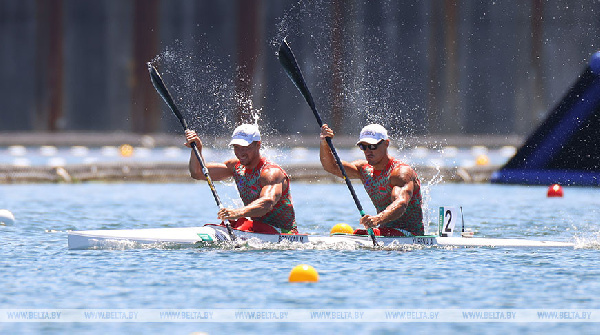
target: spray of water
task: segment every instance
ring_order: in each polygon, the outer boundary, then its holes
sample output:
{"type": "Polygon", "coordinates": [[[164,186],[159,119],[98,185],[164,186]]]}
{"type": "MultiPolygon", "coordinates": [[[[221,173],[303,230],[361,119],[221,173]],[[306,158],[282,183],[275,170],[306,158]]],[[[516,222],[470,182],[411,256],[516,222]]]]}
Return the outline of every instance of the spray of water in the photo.
{"type": "MultiPolygon", "coordinates": [[[[214,136],[221,135],[224,130],[229,131],[229,120],[233,120],[231,116],[236,107],[235,88],[232,75],[228,75],[232,70],[223,72],[223,69],[230,69],[229,58],[215,55],[214,49],[201,39],[196,41],[193,49],[177,40],[169,46],[152,61],[159,69],[182,112],[192,128],[202,135],[207,136],[214,136]]],[[[163,117],[172,117],[165,112],[163,117]]]]}
{"type": "MultiPolygon", "coordinates": [[[[357,134],[361,127],[369,123],[380,123],[387,128],[391,136],[403,148],[405,136],[425,132],[415,120],[425,114],[422,107],[409,105],[403,98],[415,90],[400,73],[390,71],[390,64],[400,62],[409,67],[417,62],[407,55],[410,50],[401,55],[388,35],[398,28],[390,25],[394,20],[386,20],[386,16],[391,15],[393,1],[384,1],[379,11],[385,24],[362,25],[370,8],[368,3],[356,2],[345,3],[341,8],[333,8],[334,3],[326,0],[307,1],[299,0],[292,5],[279,20],[274,34],[268,42],[275,51],[285,37],[302,57],[299,61],[313,91],[324,120],[333,120],[334,110],[341,110],[344,117],[338,126],[338,133],[357,134]]],[[[285,144],[267,140],[277,133],[277,129],[264,117],[262,108],[255,106],[254,88],[245,93],[236,92],[235,80],[249,80],[239,76],[243,69],[235,68],[230,57],[224,57],[200,37],[192,51],[177,40],[154,59],[182,109],[194,129],[206,136],[217,136],[230,133],[239,121],[258,124],[263,136],[263,149],[274,161],[284,153],[278,148],[285,144]]],[[[422,180],[426,213],[430,197],[430,187],[442,181],[439,167],[438,172],[431,180],[422,180]]],[[[427,223],[430,215],[425,213],[427,223]]]]}
{"type": "Polygon", "coordinates": [[[335,111],[344,111],[336,115],[343,115],[343,123],[336,125],[331,121],[325,122],[338,127],[338,132],[348,134],[358,133],[359,128],[369,123],[379,123],[385,126],[391,134],[398,136],[424,132],[423,126],[418,126],[419,122],[415,122],[416,115],[424,115],[424,109],[419,106],[410,106],[402,98],[416,90],[398,72],[390,71],[390,64],[400,63],[410,65],[414,63],[412,59],[398,54],[396,45],[389,35],[399,27],[389,26],[398,22],[384,18],[398,9],[393,1],[385,1],[379,6],[371,6],[367,3],[355,2],[345,2],[341,5],[327,0],[297,1],[282,17],[270,44],[276,49],[285,37],[301,58],[299,62],[311,87],[317,92],[314,97],[317,105],[321,107],[324,121],[334,119],[330,112],[335,111]],[[364,25],[369,11],[373,7],[381,8],[377,14],[382,16],[380,24],[364,25]]]}
{"type": "MultiPolygon", "coordinates": [[[[356,134],[365,124],[378,123],[387,128],[393,143],[402,148],[406,147],[406,136],[425,132],[425,124],[416,120],[425,117],[426,113],[423,107],[409,105],[403,98],[415,92],[415,88],[398,72],[390,71],[390,64],[404,63],[409,68],[416,68],[417,55],[410,57],[410,50],[402,55],[398,53],[397,40],[390,36],[399,29],[392,24],[403,24],[393,20],[386,20],[386,16],[393,15],[396,4],[392,1],[384,1],[381,5],[379,13],[382,24],[367,25],[363,24],[369,11],[369,3],[353,2],[344,2],[342,7],[336,8],[334,2],[322,0],[315,1],[298,1],[285,12],[278,25],[276,33],[270,43],[276,51],[283,38],[287,39],[301,58],[299,62],[310,84],[314,86],[316,105],[325,107],[320,108],[324,120],[333,120],[332,110],[342,110],[343,121],[336,125],[329,121],[325,122],[338,127],[337,132],[344,134],[356,134]],[[311,25],[311,22],[319,22],[318,26],[311,25]]],[[[425,223],[432,222],[437,218],[430,208],[431,188],[442,181],[441,168],[438,164],[435,168],[437,173],[429,180],[421,180],[425,223]]],[[[440,152],[443,146],[439,144],[424,143],[422,144],[440,152]]]]}

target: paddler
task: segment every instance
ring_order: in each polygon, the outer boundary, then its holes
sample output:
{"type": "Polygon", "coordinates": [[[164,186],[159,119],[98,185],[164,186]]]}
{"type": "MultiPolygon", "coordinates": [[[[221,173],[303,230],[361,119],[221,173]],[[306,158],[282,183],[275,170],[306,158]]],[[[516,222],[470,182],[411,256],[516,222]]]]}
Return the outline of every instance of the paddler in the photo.
{"type": "MultiPolygon", "coordinates": [[[[365,215],[360,220],[360,224],[367,228],[371,227],[376,235],[389,236],[415,236],[424,235],[424,230],[422,208],[422,199],[420,189],[420,182],[416,173],[410,166],[393,157],[388,153],[389,141],[387,130],[379,124],[369,124],[361,130],[357,146],[364,152],[365,160],[358,160],[351,162],[342,161],[348,178],[361,180],[377,211],[377,215],[365,215]]],[[[321,127],[320,160],[323,167],[326,171],[339,177],[343,176],[326,141],[327,137],[334,138],[334,131],[325,124],[321,127]]],[[[366,235],[366,229],[356,229],[353,234],[366,235]]]]}
{"type": "MultiPolygon", "coordinates": [[[[253,124],[243,124],[234,129],[229,145],[233,147],[236,158],[227,160],[223,163],[206,163],[211,179],[217,181],[233,177],[244,206],[240,208],[223,208],[218,211],[218,218],[222,220],[229,220],[232,227],[240,230],[271,234],[288,233],[297,234],[294,209],[290,192],[290,181],[288,175],[280,166],[261,156],[261,137],[258,127],[253,124]]],[[[189,165],[190,175],[195,179],[206,180],[200,165],[192,150],[189,165]]],[[[186,146],[191,148],[191,143],[195,142],[201,153],[203,143],[193,130],[186,130],[186,146]]]]}

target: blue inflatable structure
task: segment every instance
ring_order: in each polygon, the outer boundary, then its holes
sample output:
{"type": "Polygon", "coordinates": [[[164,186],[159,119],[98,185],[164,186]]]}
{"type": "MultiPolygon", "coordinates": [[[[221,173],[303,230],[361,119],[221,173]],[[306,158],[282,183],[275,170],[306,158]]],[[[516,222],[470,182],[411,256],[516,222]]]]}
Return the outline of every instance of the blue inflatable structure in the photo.
{"type": "Polygon", "coordinates": [[[503,167],[492,175],[492,183],[536,185],[548,185],[552,184],[590,186],[600,186],[600,50],[592,55],[588,65],[563,98],[549,114],[545,121],[537,128],[516,153],[503,167]]]}

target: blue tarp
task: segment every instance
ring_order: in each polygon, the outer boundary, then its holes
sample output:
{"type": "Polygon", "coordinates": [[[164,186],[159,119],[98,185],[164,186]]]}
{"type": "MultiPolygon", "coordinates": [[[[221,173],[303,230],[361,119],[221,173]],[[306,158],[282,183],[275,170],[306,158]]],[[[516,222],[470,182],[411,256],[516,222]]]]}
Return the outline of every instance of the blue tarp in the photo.
{"type": "Polygon", "coordinates": [[[565,185],[600,186],[600,51],[593,54],[589,63],[577,80],[541,125],[537,128],[516,153],[502,168],[493,174],[492,183],[546,185],[557,183],[565,185]]]}

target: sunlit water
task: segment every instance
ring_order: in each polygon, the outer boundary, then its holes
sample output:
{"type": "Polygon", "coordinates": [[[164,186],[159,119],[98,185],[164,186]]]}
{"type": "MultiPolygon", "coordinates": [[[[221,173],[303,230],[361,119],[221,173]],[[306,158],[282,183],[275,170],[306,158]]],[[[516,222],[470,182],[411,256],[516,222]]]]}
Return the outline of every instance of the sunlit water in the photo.
{"type": "MultiPolygon", "coordinates": [[[[578,242],[576,249],[435,248],[361,249],[327,249],[310,246],[284,247],[251,245],[240,248],[208,248],[166,249],[158,247],[142,249],[68,251],[67,230],[173,227],[193,226],[215,221],[216,207],[206,184],[151,184],[5,185],[0,188],[0,207],[11,210],[17,219],[15,225],[0,226],[2,289],[0,309],[33,308],[88,309],[92,308],[137,309],[151,308],[266,309],[354,308],[359,309],[415,308],[434,309],[463,308],[563,308],[598,309],[600,265],[598,254],[599,190],[595,188],[567,188],[563,199],[547,199],[545,187],[447,184],[431,186],[427,214],[433,218],[438,205],[459,205],[464,207],[465,225],[483,237],[511,237],[578,242]],[[291,268],[300,263],[311,264],[319,272],[320,282],[312,284],[290,284],[287,279],[291,268]]],[[[35,333],[58,334],[78,332],[144,334],[162,333],[187,334],[198,331],[210,333],[396,333],[406,331],[421,333],[454,333],[467,331],[472,333],[563,332],[593,333],[597,326],[583,323],[442,323],[347,323],[0,323],[0,333],[35,333]]],[[[291,186],[301,232],[326,234],[335,223],[345,222],[357,227],[358,213],[344,184],[295,184],[291,186]]],[[[221,197],[228,206],[240,201],[232,184],[216,183],[221,197]]],[[[356,189],[368,213],[374,211],[359,184],[356,189]]],[[[428,232],[437,230],[433,224],[428,232]]]]}

